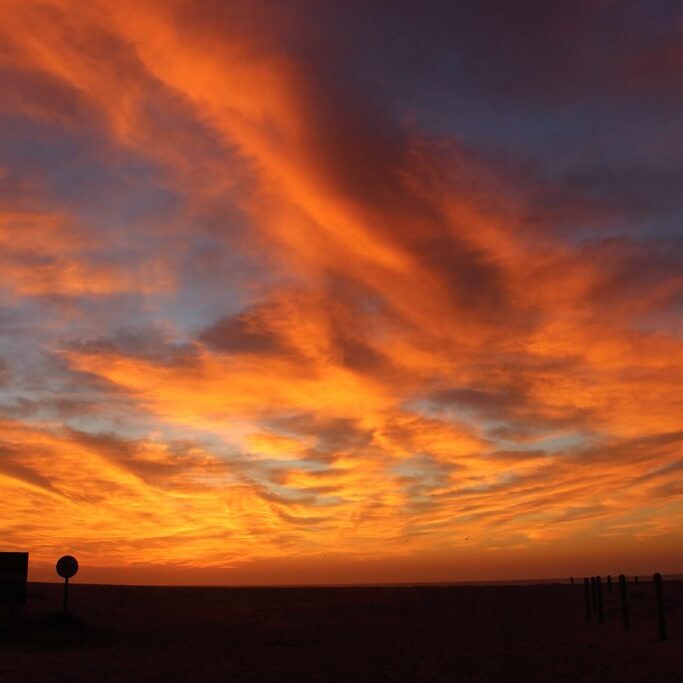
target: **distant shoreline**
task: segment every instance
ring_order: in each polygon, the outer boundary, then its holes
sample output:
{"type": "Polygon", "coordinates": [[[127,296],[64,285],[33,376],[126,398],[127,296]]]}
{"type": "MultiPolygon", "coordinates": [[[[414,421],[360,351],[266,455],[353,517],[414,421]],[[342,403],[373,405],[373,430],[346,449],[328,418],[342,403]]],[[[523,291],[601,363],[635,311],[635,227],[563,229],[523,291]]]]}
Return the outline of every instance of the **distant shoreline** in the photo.
{"type": "MultiPolygon", "coordinates": [[[[78,585],[129,588],[151,588],[214,589],[323,589],[354,588],[362,589],[373,588],[413,588],[444,587],[489,587],[551,585],[570,585],[569,577],[555,578],[523,579],[472,581],[430,582],[342,583],[288,584],[176,584],[118,583],[74,582],[78,585]]],[[[662,574],[663,581],[683,581],[683,574],[662,574]]],[[[58,580],[53,581],[28,581],[29,585],[50,585],[62,583],[58,580]]],[[[637,574],[638,579],[645,582],[652,581],[652,574],[637,574]]],[[[581,583],[584,576],[575,576],[575,584],[581,583]]],[[[632,581],[636,574],[628,574],[627,578],[632,581]]],[[[613,577],[619,576],[613,573],[613,577]]]]}

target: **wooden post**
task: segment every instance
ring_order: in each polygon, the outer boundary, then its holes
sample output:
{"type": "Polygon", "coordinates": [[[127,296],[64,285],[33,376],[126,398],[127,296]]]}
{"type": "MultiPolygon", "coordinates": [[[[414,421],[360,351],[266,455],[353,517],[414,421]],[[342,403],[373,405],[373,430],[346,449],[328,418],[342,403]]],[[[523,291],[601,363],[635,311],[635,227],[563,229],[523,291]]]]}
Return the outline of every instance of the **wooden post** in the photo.
{"type": "Polygon", "coordinates": [[[623,627],[625,631],[629,631],[629,611],[628,607],[627,584],[625,575],[621,574],[619,577],[620,595],[621,599],[622,619],[623,627]]]}
{"type": "Polygon", "coordinates": [[[653,577],[655,586],[655,593],[657,610],[658,632],[659,640],[664,642],[667,638],[666,625],[665,611],[662,590],[662,578],[660,573],[655,573],[653,577]]]}
{"type": "Polygon", "coordinates": [[[604,623],[604,618],[601,587],[601,577],[596,575],[596,595],[597,601],[598,621],[600,624],[604,623]]]}
{"type": "Polygon", "coordinates": [[[607,580],[608,594],[611,594],[612,590],[612,579],[611,575],[607,575],[607,580]]]}
{"type": "Polygon", "coordinates": [[[594,612],[597,610],[597,606],[596,585],[595,576],[592,576],[591,579],[592,606],[594,612]]]}
{"type": "Polygon", "coordinates": [[[586,621],[590,623],[591,617],[591,607],[590,586],[588,578],[584,578],[585,605],[586,615],[586,621]]]}

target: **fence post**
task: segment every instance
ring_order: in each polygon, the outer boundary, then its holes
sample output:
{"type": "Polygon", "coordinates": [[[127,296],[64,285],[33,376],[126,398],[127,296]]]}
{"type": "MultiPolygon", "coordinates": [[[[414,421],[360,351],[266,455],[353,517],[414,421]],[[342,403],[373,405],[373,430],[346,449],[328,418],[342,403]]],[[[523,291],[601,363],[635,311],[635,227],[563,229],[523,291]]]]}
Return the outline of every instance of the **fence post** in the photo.
{"type": "Polygon", "coordinates": [[[607,581],[608,593],[611,594],[612,590],[612,579],[611,575],[608,575],[607,577],[607,581]]]}
{"type": "Polygon", "coordinates": [[[590,588],[589,579],[584,577],[585,608],[586,612],[586,621],[590,623],[591,617],[591,607],[590,588]]]}
{"type": "Polygon", "coordinates": [[[602,592],[601,577],[596,575],[596,593],[597,599],[598,621],[600,623],[604,623],[604,618],[602,598],[602,592]]]}
{"type": "Polygon", "coordinates": [[[627,584],[625,575],[621,574],[619,577],[620,595],[621,599],[622,619],[623,627],[625,631],[629,631],[629,611],[628,607],[627,584]]]}
{"type": "Polygon", "coordinates": [[[655,586],[655,593],[657,609],[658,631],[659,640],[664,641],[667,639],[665,611],[662,590],[662,578],[660,573],[655,573],[653,577],[655,586]]]}
{"type": "Polygon", "coordinates": [[[592,605],[593,611],[597,611],[597,606],[596,585],[595,576],[591,576],[591,585],[592,601],[592,605]]]}

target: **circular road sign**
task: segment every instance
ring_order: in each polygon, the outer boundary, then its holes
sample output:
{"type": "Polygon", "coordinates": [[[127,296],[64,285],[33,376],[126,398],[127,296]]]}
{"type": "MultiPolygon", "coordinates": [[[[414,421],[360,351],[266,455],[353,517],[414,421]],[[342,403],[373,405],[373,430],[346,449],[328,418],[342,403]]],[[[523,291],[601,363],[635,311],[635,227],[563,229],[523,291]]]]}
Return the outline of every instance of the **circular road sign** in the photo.
{"type": "Polygon", "coordinates": [[[77,572],[79,567],[76,559],[72,556],[66,555],[59,559],[56,565],[57,574],[63,578],[67,579],[73,577],[77,572]]]}

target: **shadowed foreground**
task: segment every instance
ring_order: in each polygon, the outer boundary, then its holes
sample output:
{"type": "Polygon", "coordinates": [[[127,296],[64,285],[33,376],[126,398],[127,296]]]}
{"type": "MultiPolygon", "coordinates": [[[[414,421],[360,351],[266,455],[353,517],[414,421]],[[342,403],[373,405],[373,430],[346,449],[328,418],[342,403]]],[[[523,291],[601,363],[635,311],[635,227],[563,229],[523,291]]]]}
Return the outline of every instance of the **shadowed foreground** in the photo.
{"type": "Polygon", "coordinates": [[[669,641],[657,642],[652,583],[628,584],[632,609],[631,632],[622,632],[617,590],[604,594],[606,618],[605,624],[585,623],[583,585],[453,587],[323,588],[166,588],[72,585],[70,592],[70,619],[60,618],[61,585],[30,584],[28,605],[9,632],[5,622],[0,639],[0,681],[234,680],[239,681],[420,681],[565,680],[674,681],[683,669],[683,582],[665,582],[669,641]]]}

